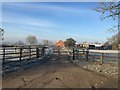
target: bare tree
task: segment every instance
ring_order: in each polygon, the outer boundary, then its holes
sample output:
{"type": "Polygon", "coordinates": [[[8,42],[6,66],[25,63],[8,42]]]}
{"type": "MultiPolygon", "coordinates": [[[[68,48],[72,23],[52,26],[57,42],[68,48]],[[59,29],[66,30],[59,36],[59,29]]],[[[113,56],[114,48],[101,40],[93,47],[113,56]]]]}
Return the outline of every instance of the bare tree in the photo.
{"type": "Polygon", "coordinates": [[[98,6],[98,7],[95,8],[96,11],[101,13],[102,14],[101,18],[102,20],[106,18],[112,17],[114,21],[115,20],[118,19],[118,15],[120,15],[120,9],[119,11],[120,7],[120,3],[118,2],[100,2],[98,6]]]}
{"type": "Polygon", "coordinates": [[[0,40],[4,40],[3,36],[4,34],[4,29],[0,28],[0,40]]]}
{"type": "Polygon", "coordinates": [[[108,38],[108,41],[103,44],[107,46],[109,45],[112,45],[113,49],[118,49],[118,45],[120,44],[120,36],[119,38],[120,32],[114,35],[110,38],[108,38]]]}
{"type": "MultiPolygon", "coordinates": [[[[100,2],[96,8],[94,10],[101,13],[102,14],[100,18],[102,19],[100,20],[103,20],[107,18],[113,18],[113,20],[116,20],[118,22],[118,20],[120,17],[120,2],[100,2]]],[[[118,25],[113,26],[107,31],[111,32],[115,32],[119,30],[120,25],[119,22],[118,25]]]]}
{"type": "Polygon", "coordinates": [[[26,38],[26,42],[30,44],[31,45],[35,45],[37,42],[37,38],[34,36],[30,35],[26,38]]]}
{"type": "Polygon", "coordinates": [[[52,45],[52,42],[48,40],[43,40],[42,42],[44,46],[48,46],[52,45]]]}

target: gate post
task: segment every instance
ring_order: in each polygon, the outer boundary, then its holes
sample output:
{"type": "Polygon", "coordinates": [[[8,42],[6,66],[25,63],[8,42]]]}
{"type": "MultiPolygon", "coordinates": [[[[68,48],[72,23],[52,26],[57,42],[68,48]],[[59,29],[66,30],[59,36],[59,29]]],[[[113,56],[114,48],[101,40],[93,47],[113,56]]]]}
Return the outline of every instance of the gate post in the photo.
{"type": "Polygon", "coordinates": [[[60,52],[60,47],[58,47],[58,54],[62,54],[60,52]]]}
{"type": "Polygon", "coordinates": [[[87,48],[86,53],[86,60],[88,61],[89,50],[87,48]]]}
{"type": "Polygon", "coordinates": [[[5,63],[5,47],[3,47],[3,63],[5,63]]]}
{"type": "Polygon", "coordinates": [[[100,64],[103,64],[103,59],[104,53],[101,53],[101,56],[100,59],[101,57],[100,64]]]}
{"type": "Polygon", "coordinates": [[[29,45],[29,58],[31,61],[31,47],[29,45]]]}
{"type": "Polygon", "coordinates": [[[37,46],[36,51],[36,58],[39,58],[39,48],[37,46]]]}
{"type": "Polygon", "coordinates": [[[83,48],[83,56],[85,54],[85,50],[83,48]]]}
{"type": "Polygon", "coordinates": [[[22,48],[20,46],[20,62],[22,59],[22,48]]]}
{"type": "Polygon", "coordinates": [[[75,60],[75,51],[73,47],[73,55],[72,59],[75,60]]]}

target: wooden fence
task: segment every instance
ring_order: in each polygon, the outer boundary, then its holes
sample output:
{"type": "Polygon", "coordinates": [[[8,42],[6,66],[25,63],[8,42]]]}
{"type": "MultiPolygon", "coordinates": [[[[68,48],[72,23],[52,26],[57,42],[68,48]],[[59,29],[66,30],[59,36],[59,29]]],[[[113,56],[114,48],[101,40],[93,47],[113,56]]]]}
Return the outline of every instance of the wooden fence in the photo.
{"type": "Polygon", "coordinates": [[[77,59],[80,57],[85,57],[88,62],[88,60],[92,60],[96,61],[97,58],[99,62],[100,60],[101,65],[103,62],[112,62],[110,63],[116,62],[114,63],[118,62],[119,57],[120,58],[118,54],[118,53],[117,49],[116,51],[112,50],[95,50],[81,49],[75,49],[73,48],[72,54],[73,52],[72,57],[72,58],[74,61],[77,57],[77,59]]]}
{"type": "Polygon", "coordinates": [[[89,58],[90,56],[93,60],[98,59],[101,63],[102,64],[104,62],[116,63],[117,62],[118,63],[119,58],[118,51],[116,50],[89,50],[89,58]]]}
{"type": "Polygon", "coordinates": [[[38,46],[10,46],[12,47],[8,46],[2,46],[0,49],[0,51],[3,53],[0,53],[0,54],[2,57],[3,64],[4,63],[12,61],[21,60],[19,61],[24,60],[30,60],[34,58],[35,60],[35,58],[39,58],[43,56],[42,50],[43,49],[38,46]]]}
{"type": "Polygon", "coordinates": [[[73,58],[71,59],[74,60],[79,58],[77,57],[81,57],[84,56],[86,60],[88,60],[89,52],[89,50],[87,49],[78,49],[76,48],[64,49],[55,48],[53,51],[54,54],[57,54],[68,55],[73,58]]]}
{"type": "MultiPolygon", "coordinates": [[[[16,61],[18,60],[20,61],[25,60],[29,60],[38,58],[42,58],[44,56],[44,52],[41,47],[37,46],[2,46],[0,49],[1,52],[0,55],[2,57],[1,59],[3,62],[4,63],[12,61],[16,61]]],[[[54,55],[55,53],[58,54],[67,54],[71,55],[73,60],[78,59],[80,57],[84,57],[87,61],[91,59],[90,58],[92,59],[99,58],[99,59],[101,62],[102,64],[104,60],[106,58],[114,59],[113,60],[114,62],[116,58],[117,61],[119,57],[118,56],[118,51],[104,50],[93,50],[83,49],[73,48],[71,51],[67,50],[66,51],[62,50],[61,51],[58,47],[58,49],[54,49],[53,51],[54,55]],[[108,55],[109,54],[111,55],[108,55]],[[113,55],[114,54],[116,55],[113,55]]]]}
{"type": "Polygon", "coordinates": [[[72,56],[72,60],[74,60],[79,57],[84,56],[88,62],[88,60],[89,50],[87,49],[77,49],[73,48],[73,49],[72,53],[73,52],[72,56]]]}

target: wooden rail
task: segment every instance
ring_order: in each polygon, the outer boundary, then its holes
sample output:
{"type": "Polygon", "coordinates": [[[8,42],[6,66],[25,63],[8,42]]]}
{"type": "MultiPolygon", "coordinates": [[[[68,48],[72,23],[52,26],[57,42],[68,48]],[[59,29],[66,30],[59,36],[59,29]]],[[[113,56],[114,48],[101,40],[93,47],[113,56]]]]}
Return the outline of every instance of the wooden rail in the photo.
{"type": "Polygon", "coordinates": [[[85,56],[87,61],[88,61],[89,51],[88,49],[81,49],[81,50],[73,48],[73,52],[72,56],[73,54],[72,59],[75,60],[75,58],[81,56],[81,55],[85,56]]]}
{"type": "Polygon", "coordinates": [[[111,53],[118,54],[119,52],[119,50],[89,50],[90,52],[101,53],[109,53],[107,54],[111,53]]]}
{"type": "Polygon", "coordinates": [[[1,47],[2,54],[0,54],[2,57],[2,59],[3,63],[10,62],[8,61],[13,61],[20,60],[20,61],[25,59],[30,60],[33,58],[37,58],[42,57],[43,53],[42,52],[42,48],[37,46],[33,47],[34,46],[29,46],[25,47],[21,46],[13,47],[14,46],[10,47],[11,46],[7,47],[7,46],[4,47],[5,46],[1,47]]]}
{"type": "Polygon", "coordinates": [[[100,63],[101,63],[102,65],[106,58],[107,59],[108,59],[110,63],[110,58],[111,59],[114,59],[112,60],[111,61],[111,62],[115,62],[118,61],[119,56],[118,55],[118,51],[116,50],[117,51],[113,50],[114,51],[110,50],[93,50],[83,49],[79,50],[81,49],[75,49],[73,48],[72,54],[73,52],[72,56],[73,54],[72,59],[74,60],[79,57],[83,57],[82,56],[86,57],[86,60],[90,60],[91,56],[93,60],[97,58],[99,58],[100,63]],[[92,53],[92,54],[91,55],[91,53],[92,53]],[[109,56],[109,54],[110,54],[110,55],[109,56]]]}
{"type": "Polygon", "coordinates": [[[112,63],[117,61],[118,62],[119,57],[118,53],[112,52],[107,52],[109,51],[105,52],[101,52],[103,51],[97,52],[92,52],[90,50],[89,54],[89,57],[92,57],[93,61],[95,59],[99,59],[101,64],[103,64],[103,62],[105,62],[107,60],[112,63]]]}

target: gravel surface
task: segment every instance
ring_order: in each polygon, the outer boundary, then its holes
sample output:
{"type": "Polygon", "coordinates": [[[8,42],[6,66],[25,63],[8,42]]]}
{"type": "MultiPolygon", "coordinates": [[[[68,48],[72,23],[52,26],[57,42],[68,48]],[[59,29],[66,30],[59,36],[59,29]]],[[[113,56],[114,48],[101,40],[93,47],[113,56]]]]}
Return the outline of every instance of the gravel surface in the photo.
{"type": "Polygon", "coordinates": [[[73,63],[83,68],[94,71],[95,72],[105,75],[109,77],[118,78],[118,64],[106,63],[100,64],[100,62],[98,61],[94,62],[96,61],[92,61],[80,60],[77,60],[73,61],[73,63]]]}

